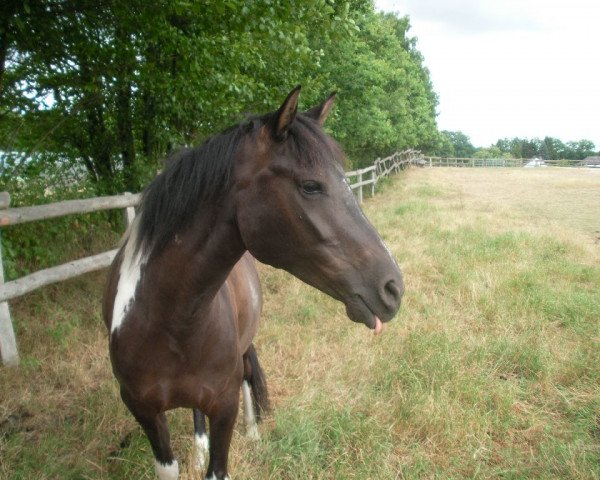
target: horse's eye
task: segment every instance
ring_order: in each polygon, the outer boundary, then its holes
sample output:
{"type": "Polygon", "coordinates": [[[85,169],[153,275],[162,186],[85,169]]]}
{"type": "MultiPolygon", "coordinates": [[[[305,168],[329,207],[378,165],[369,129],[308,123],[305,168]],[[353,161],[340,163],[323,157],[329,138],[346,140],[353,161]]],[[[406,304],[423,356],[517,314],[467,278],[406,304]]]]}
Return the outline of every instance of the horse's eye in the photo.
{"type": "Polygon", "coordinates": [[[302,182],[301,186],[302,190],[305,194],[312,195],[322,193],[323,191],[322,185],[315,181],[309,180],[310,181],[306,181],[302,182]]]}

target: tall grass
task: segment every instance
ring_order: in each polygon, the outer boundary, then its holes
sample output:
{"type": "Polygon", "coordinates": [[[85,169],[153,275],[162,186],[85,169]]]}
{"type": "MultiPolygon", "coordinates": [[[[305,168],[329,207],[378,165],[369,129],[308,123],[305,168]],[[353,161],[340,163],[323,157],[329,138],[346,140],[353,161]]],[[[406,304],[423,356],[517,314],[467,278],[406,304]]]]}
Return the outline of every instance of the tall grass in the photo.
{"type": "MultiPolygon", "coordinates": [[[[408,171],[390,182],[379,195],[367,201],[364,208],[403,267],[407,290],[401,312],[380,337],[346,319],[342,306],[282,272],[261,266],[266,305],[256,345],[268,378],[274,409],[261,428],[263,439],[256,444],[244,439],[241,427],[234,435],[230,465],[233,479],[249,479],[600,478],[600,248],[586,213],[570,218],[562,208],[548,209],[539,200],[555,195],[572,204],[599,202],[589,191],[600,187],[600,176],[587,178],[582,171],[472,171],[426,169],[408,171]],[[541,193],[535,196],[524,185],[541,193]]],[[[153,478],[150,448],[138,426],[121,404],[106,353],[106,337],[98,314],[103,275],[93,275],[34,293],[12,304],[23,361],[21,370],[0,369],[0,479],[153,478]]],[[[170,414],[174,449],[181,462],[182,478],[203,478],[192,470],[191,412],[179,411],[170,414]]]]}

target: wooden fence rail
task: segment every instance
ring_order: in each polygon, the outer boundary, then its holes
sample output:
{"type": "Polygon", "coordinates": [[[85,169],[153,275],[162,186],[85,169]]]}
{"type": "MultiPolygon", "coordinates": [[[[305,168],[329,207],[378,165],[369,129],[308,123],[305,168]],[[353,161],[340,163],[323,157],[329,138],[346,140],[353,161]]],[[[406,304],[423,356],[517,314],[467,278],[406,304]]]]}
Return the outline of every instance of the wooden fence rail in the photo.
{"type": "Polygon", "coordinates": [[[57,266],[41,270],[7,283],[4,283],[0,289],[0,302],[5,302],[8,300],[19,297],[44,286],[66,280],[80,275],[98,270],[109,266],[119,249],[114,249],[57,266]]]}
{"type": "MultiPolygon", "coordinates": [[[[28,222],[53,218],[74,214],[79,214],[111,209],[118,209],[130,207],[138,204],[139,200],[140,194],[124,194],[124,195],[101,197],[78,200],[69,200],[48,204],[35,206],[14,208],[2,211],[0,211],[0,226],[5,226],[28,222]]],[[[6,206],[2,208],[6,209],[8,206],[8,202],[6,206]]]]}
{"type": "MultiPolygon", "coordinates": [[[[88,257],[72,261],[65,264],[41,270],[9,282],[4,283],[4,270],[2,262],[2,250],[0,245],[0,360],[6,365],[18,365],[19,359],[16,340],[7,301],[18,297],[44,286],[108,267],[117,253],[116,249],[88,257]]],[[[30,207],[8,208],[10,204],[10,195],[6,192],[0,192],[0,227],[41,220],[49,219],[74,214],[87,213],[110,209],[123,209],[126,227],[132,222],[135,214],[134,207],[140,202],[140,194],[134,194],[126,193],[118,196],[102,197],[79,200],[71,200],[30,207]]]]}
{"type": "MultiPolygon", "coordinates": [[[[44,286],[104,268],[110,265],[118,250],[116,249],[39,271],[9,282],[4,283],[4,271],[2,263],[2,252],[0,243],[0,360],[7,365],[19,365],[19,356],[8,304],[8,300],[16,298],[44,286]]],[[[135,216],[134,207],[139,204],[141,194],[131,194],[127,193],[123,195],[57,202],[52,204],[27,207],[10,208],[10,195],[6,192],[0,192],[0,227],[76,214],[112,209],[124,209],[125,223],[129,227],[135,216]]],[[[411,151],[399,152],[385,158],[376,160],[372,166],[346,173],[350,188],[356,192],[359,202],[363,202],[363,187],[370,186],[370,194],[374,196],[377,180],[406,168],[412,163],[423,161],[419,152],[411,151]],[[355,183],[350,183],[352,179],[356,179],[355,183]]]]}
{"type": "Polygon", "coordinates": [[[356,177],[356,183],[350,183],[350,187],[352,190],[356,190],[356,195],[358,199],[358,202],[362,204],[363,200],[363,186],[371,185],[371,196],[374,195],[377,178],[376,169],[375,165],[354,171],[347,172],[346,176],[349,182],[351,178],[356,177]],[[370,173],[370,178],[365,180],[363,176],[370,173]]]}

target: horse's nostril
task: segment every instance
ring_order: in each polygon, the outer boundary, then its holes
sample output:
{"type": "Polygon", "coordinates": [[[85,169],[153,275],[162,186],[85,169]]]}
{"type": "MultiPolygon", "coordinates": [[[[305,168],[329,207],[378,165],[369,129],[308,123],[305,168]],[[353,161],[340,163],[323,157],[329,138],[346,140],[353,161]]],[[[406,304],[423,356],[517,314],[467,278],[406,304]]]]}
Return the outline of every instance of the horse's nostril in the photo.
{"type": "Polygon", "coordinates": [[[386,303],[391,306],[397,307],[400,302],[401,298],[403,294],[403,288],[398,286],[394,280],[390,280],[385,284],[384,289],[384,298],[386,303]]]}

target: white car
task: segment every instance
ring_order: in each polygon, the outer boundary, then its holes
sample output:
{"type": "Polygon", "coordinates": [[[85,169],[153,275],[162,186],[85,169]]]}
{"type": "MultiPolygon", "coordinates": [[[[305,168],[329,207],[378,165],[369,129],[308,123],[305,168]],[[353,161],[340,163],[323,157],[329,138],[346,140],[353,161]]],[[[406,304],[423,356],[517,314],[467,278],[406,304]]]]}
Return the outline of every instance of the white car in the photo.
{"type": "Polygon", "coordinates": [[[544,160],[536,158],[534,158],[530,160],[524,165],[524,169],[525,168],[548,167],[547,166],[544,160]]]}

